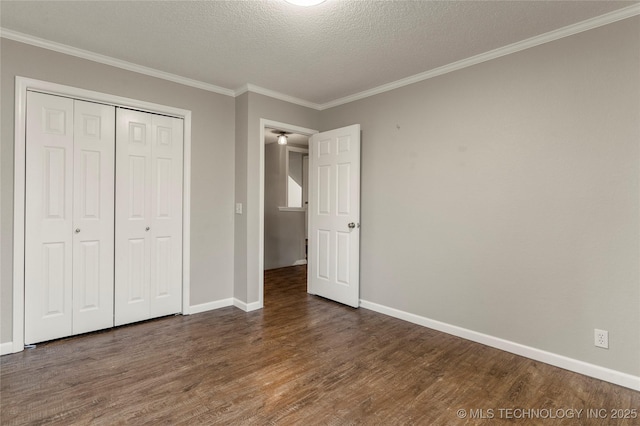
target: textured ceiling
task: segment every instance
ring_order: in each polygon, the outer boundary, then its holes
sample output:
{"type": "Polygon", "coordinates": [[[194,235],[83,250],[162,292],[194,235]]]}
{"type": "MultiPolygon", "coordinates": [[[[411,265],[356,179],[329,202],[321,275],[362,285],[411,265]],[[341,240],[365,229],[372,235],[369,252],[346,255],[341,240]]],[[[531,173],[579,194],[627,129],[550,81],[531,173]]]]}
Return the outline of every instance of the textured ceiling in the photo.
{"type": "Polygon", "coordinates": [[[4,28],[236,91],[247,83],[319,104],[355,94],[631,5],[638,2],[608,1],[351,1],[329,0],[318,6],[303,8],[279,1],[12,1],[2,0],[0,4],[0,24],[4,28]]]}

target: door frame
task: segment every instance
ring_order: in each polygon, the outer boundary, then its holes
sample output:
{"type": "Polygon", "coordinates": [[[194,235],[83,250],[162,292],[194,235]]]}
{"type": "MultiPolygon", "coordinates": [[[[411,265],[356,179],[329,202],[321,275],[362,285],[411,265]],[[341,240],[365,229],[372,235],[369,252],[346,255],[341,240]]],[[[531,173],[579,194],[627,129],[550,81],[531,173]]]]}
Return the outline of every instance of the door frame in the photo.
{"type": "Polygon", "coordinates": [[[265,140],[266,128],[276,128],[283,131],[296,133],[310,137],[320,131],[267,119],[260,118],[260,126],[259,169],[259,206],[258,217],[259,221],[258,226],[258,263],[257,267],[258,273],[258,277],[259,297],[257,309],[264,307],[264,211],[265,179],[264,175],[265,171],[265,140]]]}
{"type": "Polygon", "coordinates": [[[119,107],[132,108],[140,111],[176,117],[184,119],[183,172],[183,219],[182,228],[183,232],[182,295],[182,314],[188,316],[190,307],[190,225],[191,127],[191,111],[173,107],[54,83],[17,76],[15,83],[14,160],[13,262],[13,301],[12,348],[11,353],[19,352],[24,349],[24,316],[25,302],[24,297],[25,241],[25,205],[26,137],[26,99],[28,90],[119,107]]]}

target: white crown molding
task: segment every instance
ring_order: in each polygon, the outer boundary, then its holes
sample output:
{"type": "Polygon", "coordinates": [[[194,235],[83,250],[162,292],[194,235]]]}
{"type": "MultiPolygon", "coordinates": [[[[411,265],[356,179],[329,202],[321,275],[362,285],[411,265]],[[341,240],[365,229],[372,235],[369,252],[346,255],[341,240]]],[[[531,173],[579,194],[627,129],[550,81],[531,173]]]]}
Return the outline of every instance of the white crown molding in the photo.
{"type": "Polygon", "coordinates": [[[302,99],[291,96],[275,91],[268,89],[249,83],[244,85],[240,88],[235,91],[235,95],[236,97],[246,92],[250,92],[260,94],[283,101],[317,110],[321,110],[321,105],[302,99]]]}
{"type": "Polygon", "coordinates": [[[46,49],[115,67],[158,78],[188,86],[224,95],[233,97],[235,94],[234,90],[224,88],[207,83],[173,74],[103,55],[29,35],[4,28],[0,28],[0,37],[46,49]]]}
{"type": "Polygon", "coordinates": [[[474,65],[494,59],[566,37],[628,18],[640,15],[640,3],[555,30],[518,42],[480,54],[393,82],[319,105],[319,111],[345,104],[402,87],[474,65]]]}
{"type": "Polygon", "coordinates": [[[640,3],[555,30],[534,37],[483,53],[402,79],[361,92],[321,104],[298,98],[248,83],[235,90],[228,89],[150,68],[43,39],[0,27],[0,37],[32,45],[89,60],[189,86],[224,95],[236,97],[246,92],[250,92],[260,94],[294,104],[321,111],[402,87],[517,52],[615,22],[638,15],[640,15],[640,3]]]}

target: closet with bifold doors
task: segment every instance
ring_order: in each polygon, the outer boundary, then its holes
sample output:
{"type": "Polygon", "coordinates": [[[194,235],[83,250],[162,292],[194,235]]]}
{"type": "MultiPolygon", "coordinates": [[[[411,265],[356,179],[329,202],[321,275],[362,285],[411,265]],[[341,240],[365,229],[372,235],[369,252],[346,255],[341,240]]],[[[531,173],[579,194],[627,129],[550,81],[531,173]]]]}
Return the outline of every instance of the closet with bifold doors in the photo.
{"type": "Polygon", "coordinates": [[[181,310],[182,270],[182,204],[183,146],[183,120],[175,118],[126,109],[117,108],[116,178],[115,311],[115,326],[175,313],[181,310]]]}
{"type": "Polygon", "coordinates": [[[182,257],[183,119],[60,96],[28,91],[26,112],[25,235],[25,303],[24,320],[25,344],[36,343],[180,312],[182,300],[182,257]]]}

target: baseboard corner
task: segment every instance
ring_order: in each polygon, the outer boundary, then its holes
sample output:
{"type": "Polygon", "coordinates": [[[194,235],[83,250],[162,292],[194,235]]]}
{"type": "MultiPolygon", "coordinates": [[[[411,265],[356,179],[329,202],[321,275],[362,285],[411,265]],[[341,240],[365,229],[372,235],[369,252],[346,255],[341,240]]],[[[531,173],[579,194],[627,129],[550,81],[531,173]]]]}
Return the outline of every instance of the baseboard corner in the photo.
{"type": "Polygon", "coordinates": [[[229,306],[233,306],[234,298],[227,298],[196,305],[190,305],[188,315],[195,314],[205,312],[229,306]]]}
{"type": "Polygon", "coordinates": [[[233,305],[238,308],[246,312],[249,312],[260,309],[264,306],[259,302],[254,302],[246,303],[234,297],[233,301],[233,305]]]}

